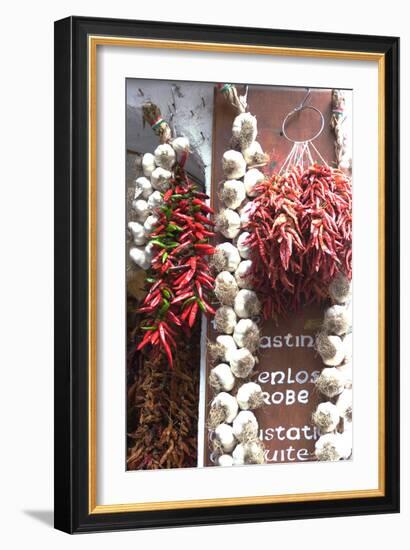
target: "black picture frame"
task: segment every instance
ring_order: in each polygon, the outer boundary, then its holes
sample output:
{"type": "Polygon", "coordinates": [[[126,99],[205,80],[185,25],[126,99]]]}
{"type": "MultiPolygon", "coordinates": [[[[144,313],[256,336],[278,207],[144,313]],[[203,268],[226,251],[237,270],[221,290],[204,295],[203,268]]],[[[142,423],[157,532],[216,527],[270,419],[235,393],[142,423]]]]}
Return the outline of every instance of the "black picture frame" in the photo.
{"type": "Polygon", "coordinates": [[[399,225],[399,39],[394,37],[370,36],[155,22],[77,17],[69,17],[55,23],[55,415],[55,527],[68,533],[163,527],[313,518],[399,512],[399,225]],[[385,221],[385,456],[385,495],[379,497],[196,508],[152,511],[129,511],[93,514],[89,512],[89,492],[88,417],[89,413],[88,342],[88,249],[87,231],[89,218],[87,181],[88,175],[88,122],[87,109],[88,75],[87,42],[89,35],[97,35],[299,48],[382,53],[385,59],[385,221]]]}

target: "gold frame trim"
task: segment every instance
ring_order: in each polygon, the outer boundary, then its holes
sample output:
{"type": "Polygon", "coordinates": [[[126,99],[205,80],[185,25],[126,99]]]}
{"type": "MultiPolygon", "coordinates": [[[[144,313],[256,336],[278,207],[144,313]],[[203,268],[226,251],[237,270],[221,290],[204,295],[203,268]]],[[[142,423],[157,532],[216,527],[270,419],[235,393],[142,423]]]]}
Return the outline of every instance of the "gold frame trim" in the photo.
{"type": "Polygon", "coordinates": [[[385,496],[385,458],[384,454],[385,434],[385,238],[384,230],[385,206],[385,57],[383,53],[339,51],[216,43],[147,39],[140,39],[89,35],[88,40],[88,121],[89,133],[88,188],[89,210],[88,242],[89,246],[88,280],[89,286],[89,313],[88,317],[89,349],[88,365],[89,385],[89,432],[88,436],[89,478],[88,488],[89,514],[97,514],[146,511],[257,504],[296,502],[341,499],[380,497],[385,496]],[[97,411],[96,381],[97,369],[96,336],[96,188],[97,177],[96,162],[96,97],[97,93],[96,74],[97,46],[111,46],[200,51],[255,54],[263,55],[342,59],[378,62],[378,145],[379,163],[378,167],[379,223],[379,317],[378,321],[379,339],[379,414],[378,489],[259,496],[139,503],[105,505],[97,505],[97,496],[96,415],[97,411]]]}

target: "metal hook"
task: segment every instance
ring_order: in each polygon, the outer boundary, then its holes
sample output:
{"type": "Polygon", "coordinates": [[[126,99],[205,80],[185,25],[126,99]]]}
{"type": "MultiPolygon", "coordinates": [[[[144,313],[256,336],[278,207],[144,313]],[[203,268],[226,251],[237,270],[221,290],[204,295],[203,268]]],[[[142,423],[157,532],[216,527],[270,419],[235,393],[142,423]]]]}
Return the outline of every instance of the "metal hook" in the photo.
{"type": "Polygon", "coordinates": [[[288,121],[292,116],[298,112],[305,110],[312,110],[319,114],[321,121],[321,125],[319,131],[312,137],[306,140],[302,140],[305,142],[307,141],[310,142],[314,140],[322,133],[324,126],[324,117],[321,111],[315,107],[306,104],[308,100],[311,96],[311,90],[309,87],[306,94],[301,103],[286,115],[283,121],[282,126],[282,135],[289,141],[293,143],[301,143],[300,141],[291,139],[286,132],[286,125],[288,121]]]}

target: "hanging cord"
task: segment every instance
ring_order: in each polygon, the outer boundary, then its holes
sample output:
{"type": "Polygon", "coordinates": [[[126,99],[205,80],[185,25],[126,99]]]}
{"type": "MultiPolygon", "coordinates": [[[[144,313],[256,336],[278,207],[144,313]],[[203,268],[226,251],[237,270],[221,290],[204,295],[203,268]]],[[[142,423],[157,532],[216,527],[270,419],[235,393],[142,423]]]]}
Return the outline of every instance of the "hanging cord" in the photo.
{"type": "Polygon", "coordinates": [[[234,107],[238,114],[245,113],[247,109],[248,86],[246,86],[244,95],[239,95],[239,94],[236,88],[237,87],[232,84],[227,83],[219,87],[222,94],[226,97],[227,101],[234,107]]]}

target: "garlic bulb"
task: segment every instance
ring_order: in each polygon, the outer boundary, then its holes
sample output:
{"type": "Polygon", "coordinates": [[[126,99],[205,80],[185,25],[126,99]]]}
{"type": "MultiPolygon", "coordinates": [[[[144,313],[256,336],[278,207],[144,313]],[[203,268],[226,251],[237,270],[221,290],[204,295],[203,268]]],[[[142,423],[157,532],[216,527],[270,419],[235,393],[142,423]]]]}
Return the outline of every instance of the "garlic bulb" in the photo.
{"type": "Polygon", "coordinates": [[[353,346],[353,337],[352,333],[347,333],[343,340],[343,346],[345,354],[344,358],[345,362],[351,362],[352,360],[353,346]]]}
{"type": "Polygon", "coordinates": [[[229,365],[225,363],[221,363],[211,369],[209,377],[209,383],[212,388],[217,391],[223,391],[230,392],[234,386],[235,382],[235,378],[233,375],[229,365]]]}
{"type": "Polygon", "coordinates": [[[246,172],[244,179],[244,185],[246,193],[249,197],[255,197],[257,194],[255,187],[262,182],[265,178],[264,174],[256,168],[252,168],[246,172]]]}
{"type": "Polygon", "coordinates": [[[321,393],[330,398],[334,397],[339,394],[344,390],[345,382],[345,378],[343,374],[338,369],[333,367],[334,368],[324,368],[315,383],[317,388],[321,393]]]}
{"type": "Polygon", "coordinates": [[[164,168],[166,170],[171,170],[175,162],[176,154],[174,150],[170,145],[165,143],[160,145],[155,149],[154,153],[155,161],[158,167],[164,168]]]}
{"type": "Polygon", "coordinates": [[[128,222],[128,227],[133,237],[134,243],[137,245],[141,245],[145,244],[146,240],[146,234],[144,228],[144,226],[138,222],[128,222]]]}
{"type": "Polygon", "coordinates": [[[144,223],[144,229],[147,235],[148,235],[153,231],[157,224],[158,224],[159,220],[158,216],[154,215],[149,215],[146,219],[144,223]]]}
{"type": "Polygon", "coordinates": [[[242,149],[246,148],[256,139],[257,133],[257,121],[256,117],[246,111],[245,113],[242,113],[235,117],[232,127],[232,134],[235,139],[239,144],[242,149]]]}
{"type": "Polygon", "coordinates": [[[343,418],[350,422],[352,421],[352,389],[344,389],[342,393],[338,397],[335,404],[339,414],[341,418],[343,418]]]}
{"type": "Polygon", "coordinates": [[[239,348],[241,349],[236,349],[231,352],[229,361],[231,368],[233,374],[238,378],[245,378],[249,376],[253,369],[255,365],[255,358],[247,348],[239,348]]]}
{"type": "Polygon", "coordinates": [[[224,455],[219,456],[218,461],[218,465],[222,467],[228,467],[233,466],[233,459],[231,455],[227,454],[222,454],[224,455]]]}
{"type": "Polygon", "coordinates": [[[351,309],[341,305],[334,305],[325,311],[324,322],[324,330],[329,334],[341,335],[345,334],[351,330],[351,309]]]}
{"type": "Polygon", "coordinates": [[[234,277],[230,272],[226,271],[221,271],[215,279],[215,286],[214,291],[216,296],[221,303],[225,305],[233,305],[238,292],[238,287],[236,281],[234,277]]]}
{"type": "Polygon", "coordinates": [[[252,270],[252,260],[242,260],[239,265],[235,272],[235,278],[239,288],[243,288],[252,289],[252,278],[251,274],[252,270]]]}
{"type": "Polygon", "coordinates": [[[136,199],[141,198],[146,200],[149,197],[153,190],[152,187],[150,180],[146,177],[140,177],[135,180],[135,184],[134,199],[136,199]]]}
{"type": "Polygon", "coordinates": [[[232,334],[236,325],[236,316],[235,312],[232,307],[228,306],[222,306],[217,309],[214,317],[215,321],[215,327],[218,332],[224,334],[232,334]]]}
{"type": "Polygon", "coordinates": [[[259,314],[261,310],[261,305],[256,293],[254,291],[246,289],[241,289],[236,295],[234,301],[234,309],[239,318],[249,318],[255,316],[259,314]]]}
{"type": "Polygon", "coordinates": [[[135,247],[130,249],[129,253],[130,257],[134,262],[137,265],[142,269],[145,270],[149,268],[151,264],[151,259],[146,253],[144,248],[139,247],[135,247]]]}
{"type": "Polygon", "coordinates": [[[144,222],[149,215],[149,209],[147,201],[143,199],[137,199],[132,202],[132,206],[136,214],[138,221],[143,222],[144,222]]]}
{"type": "Polygon", "coordinates": [[[239,209],[240,223],[242,228],[243,227],[247,225],[245,224],[248,224],[250,220],[250,216],[253,212],[255,206],[252,201],[248,201],[243,207],[239,209]]]}
{"type": "Polygon", "coordinates": [[[250,233],[246,231],[242,232],[241,232],[237,238],[236,244],[238,252],[243,259],[248,259],[250,258],[251,250],[250,246],[246,243],[247,239],[250,237],[250,233]]]}
{"type": "MultiPolygon", "coordinates": [[[[263,405],[264,402],[263,397],[263,393],[261,388],[259,384],[253,382],[249,382],[244,384],[239,388],[236,396],[240,409],[244,410],[255,409],[263,405]]],[[[235,424],[236,418],[233,425],[235,430],[235,424]]],[[[239,413],[238,418],[241,413],[239,413]]]]}
{"type": "Polygon", "coordinates": [[[339,336],[333,335],[328,335],[323,332],[317,335],[316,340],[316,348],[322,359],[325,364],[329,366],[336,366],[340,365],[343,361],[346,355],[345,348],[342,340],[339,336]]]}
{"type": "Polygon", "coordinates": [[[315,412],[313,413],[312,418],[315,425],[319,428],[321,433],[325,433],[330,432],[335,430],[339,422],[339,412],[336,406],[329,401],[327,402],[323,402],[318,405],[315,412]]]}
{"type": "Polygon", "coordinates": [[[219,272],[224,271],[234,272],[237,268],[241,260],[238,249],[230,242],[224,242],[217,245],[215,254],[212,256],[211,261],[212,266],[219,272]]]}
{"type": "Polygon", "coordinates": [[[348,439],[341,434],[328,433],[321,436],[315,443],[315,454],[318,460],[323,461],[337,461],[341,459],[349,458],[351,451],[351,445],[349,449],[348,439]]]}
{"type": "Polygon", "coordinates": [[[171,144],[176,154],[177,157],[179,160],[184,153],[189,153],[190,143],[189,145],[189,140],[185,137],[180,136],[174,139],[171,144]]]}
{"type": "Polygon", "coordinates": [[[233,239],[239,234],[241,222],[240,219],[239,214],[231,209],[227,208],[220,211],[216,217],[215,222],[215,228],[225,237],[229,239],[233,239]]]}
{"type": "Polygon", "coordinates": [[[163,198],[160,192],[158,191],[154,191],[150,196],[148,199],[148,208],[151,210],[158,208],[164,203],[163,198]]]}
{"type": "Polygon", "coordinates": [[[146,153],[143,155],[142,162],[142,167],[144,175],[148,178],[156,167],[154,155],[150,153],[146,153]]]}
{"type": "Polygon", "coordinates": [[[351,388],[353,380],[352,363],[350,362],[346,363],[344,363],[340,366],[336,367],[338,371],[340,371],[343,375],[345,379],[345,388],[351,388]]]}
{"type": "Polygon", "coordinates": [[[234,210],[238,208],[242,203],[246,196],[245,187],[243,182],[238,180],[228,180],[223,183],[220,193],[220,198],[224,203],[226,207],[234,210]]]}
{"type": "Polygon", "coordinates": [[[215,429],[219,424],[224,423],[232,423],[234,419],[237,415],[238,409],[238,405],[236,400],[233,396],[228,393],[224,392],[220,392],[212,401],[209,413],[208,424],[211,429],[215,429]]]}
{"type": "Polygon", "coordinates": [[[236,446],[232,454],[233,460],[233,465],[254,464],[262,464],[265,462],[263,446],[259,440],[254,440],[247,443],[241,443],[236,446]]]}
{"type": "Polygon", "coordinates": [[[232,426],[225,423],[221,423],[215,428],[214,435],[214,439],[220,447],[224,453],[229,453],[233,450],[236,445],[236,439],[233,433],[232,426]]]}
{"type": "Polygon", "coordinates": [[[347,277],[343,274],[339,273],[333,280],[329,286],[329,293],[333,301],[340,304],[343,304],[349,301],[351,297],[351,283],[347,277]]]}
{"type": "Polygon", "coordinates": [[[260,332],[258,327],[255,322],[250,319],[240,319],[235,326],[233,333],[233,338],[238,347],[241,348],[245,347],[246,348],[253,352],[259,348],[260,338],[260,332]]]}
{"type": "Polygon", "coordinates": [[[243,156],[248,167],[254,167],[266,165],[269,159],[268,155],[264,153],[260,144],[256,141],[252,142],[246,149],[242,150],[243,156]]]}
{"type": "Polygon", "coordinates": [[[231,336],[227,335],[219,335],[216,339],[216,343],[221,349],[221,359],[229,363],[233,352],[237,349],[235,342],[231,336]]]}
{"type": "Polygon", "coordinates": [[[158,167],[152,172],[151,177],[151,182],[154,189],[159,191],[164,192],[170,187],[170,180],[172,176],[171,172],[161,167],[158,167]]]}
{"type": "Polygon", "coordinates": [[[251,440],[257,438],[258,428],[258,423],[256,418],[254,414],[250,411],[241,410],[238,414],[234,420],[232,426],[233,430],[233,434],[238,441],[242,442],[251,440]]]}
{"type": "Polygon", "coordinates": [[[245,463],[245,448],[242,444],[238,444],[235,448],[232,454],[233,464],[235,466],[240,465],[244,465],[245,463]]]}
{"type": "Polygon", "coordinates": [[[234,150],[230,150],[223,153],[222,164],[222,168],[226,178],[229,179],[239,179],[243,177],[245,173],[246,169],[246,164],[245,160],[243,156],[240,152],[234,150]]]}

